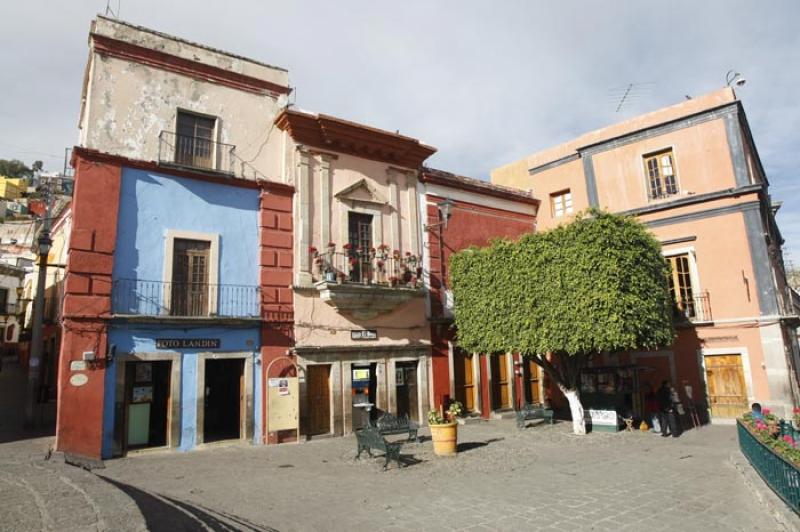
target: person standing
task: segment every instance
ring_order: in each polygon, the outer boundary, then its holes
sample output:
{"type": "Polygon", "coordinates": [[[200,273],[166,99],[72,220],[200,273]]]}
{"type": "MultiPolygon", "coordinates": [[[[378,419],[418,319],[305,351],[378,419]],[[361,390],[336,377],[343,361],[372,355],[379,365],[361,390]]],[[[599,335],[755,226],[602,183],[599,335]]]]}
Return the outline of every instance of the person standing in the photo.
{"type": "Polygon", "coordinates": [[[656,398],[658,403],[659,413],[658,417],[661,428],[661,433],[662,437],[668,437],[670,434],[669,413],[672,408],[672,397],[669,381],[664,380],[656,393],[656,398]]]}

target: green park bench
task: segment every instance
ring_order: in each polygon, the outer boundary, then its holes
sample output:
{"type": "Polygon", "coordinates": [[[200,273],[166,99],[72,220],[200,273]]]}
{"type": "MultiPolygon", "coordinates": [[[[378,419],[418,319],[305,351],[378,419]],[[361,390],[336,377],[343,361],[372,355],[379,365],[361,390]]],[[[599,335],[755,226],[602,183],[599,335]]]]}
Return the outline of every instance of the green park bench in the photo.
{"type": "Polygon", "coordinates": [[[382,436],[408,433],[408,441],[414,440],[418,442],[418,435],[419,425],[413,421],[409,419],[408,415],[401,417],[395,416],[385,411],[377,421],[376,426],[382,436]]]}
{"type": "Polygon", "coordinates": [[[396,461],[399,467],[404,467],[400,460],[400,450],[403,444],[402,442],[387,442],[376,427],[367,427],[355,433],[357,438],[358,452],[356,459],[360,459],[361,453],[366,450],[371,458],[372,456],[371,449],[376,449],[384,452],[385,459],[384,470],[386,470],[389,463],[392,459],[396,461]]]}
{"type": "Polygon", "coordinates": [[[545,408],[541,403],[525,403],[521,408],[516,411],[517,425],[520,430],[526,427],[526,421],[530,420],[539,419],[547,420],[552,425],[554,422],[554,413],[552,409],[545,408]]]}

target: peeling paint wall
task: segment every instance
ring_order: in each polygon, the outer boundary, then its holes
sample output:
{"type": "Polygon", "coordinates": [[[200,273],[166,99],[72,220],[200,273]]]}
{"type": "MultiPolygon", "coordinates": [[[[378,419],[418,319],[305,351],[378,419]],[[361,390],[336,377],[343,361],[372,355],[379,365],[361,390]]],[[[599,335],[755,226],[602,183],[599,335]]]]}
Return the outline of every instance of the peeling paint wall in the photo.
{"type": "MultiPolygon", "coordinates": [[[[169,71],[136,59],[127,60],[102,53],[92,46],[87,73],[86,100],[80,120],[82,146],[135,159],[150,161],[159,159],[159,135],[162,131],[175,132],[178,109],[217,117],[216,142],[234,145],[237,158],[249,163],[267,178],[277,179],[280,171],[280,132],[273,127],[274,116],[286,105],[286,97],[263,91],[259,93],[235,88],[195,76],[169,71]]],[[[146,30],[99,17],[93,27],[94,33],[194,62],[200,68],[205,65],[269,82],[284,87],[288,86],[288,73],[284,70],[268,66],[146,30]]]]}

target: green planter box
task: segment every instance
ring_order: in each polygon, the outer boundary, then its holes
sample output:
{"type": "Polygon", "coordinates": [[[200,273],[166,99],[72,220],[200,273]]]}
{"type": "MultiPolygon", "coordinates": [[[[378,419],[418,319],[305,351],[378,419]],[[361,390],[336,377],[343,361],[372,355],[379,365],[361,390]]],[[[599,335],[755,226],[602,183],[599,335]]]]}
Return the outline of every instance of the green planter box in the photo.
{"type": "Polygon", "coordinates": [[[743,424],[741,420],[737,420],[737,426],[739,445],[742,452],[759,475],[770,487],[793,511],[800,514],[800,468],[781,456],[765,444],[743,424]]]}

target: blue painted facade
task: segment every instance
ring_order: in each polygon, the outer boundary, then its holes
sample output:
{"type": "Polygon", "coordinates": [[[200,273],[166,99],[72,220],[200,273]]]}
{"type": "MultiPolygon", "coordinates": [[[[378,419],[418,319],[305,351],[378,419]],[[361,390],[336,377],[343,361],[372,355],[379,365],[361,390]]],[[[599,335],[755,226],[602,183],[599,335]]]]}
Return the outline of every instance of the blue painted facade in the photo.
{"type": "MultiPolygon", "coordinates": [[[[259,311],[259,231],[258,227],[259,197],[258,190],[166,175],[151,171],[123,168],[113,276],[112,309],[115,314],[154,316],[165,315],[163,290],[165,259],[168,231],[186,231],[219,235],[218,278],[209,280],[221,285],[217,294],[218,307],[210,310],[213,315],[240,318],[258,317],[259,311]]],[[[180,353],[180,450],[189,450],[195,445],[197,434],[197,391],[198,349],[156,349],[157,338],[215,338],[221,341],[220,348],[198,350],[204,352],[237,352],[253,359],[254,435],[260,435],[261,389],[260,369],[257,359],[260,348],[260,322],[228,324],[215,323],[213,318],[198,323],[176,324],[174,320],[150,320],[146,323],[133,319],[113,321],[109,331],[109,343],[116,346],[117,355],[133,353],[180,353]]],[[[115,420],[116,374],[118,364],[114,363],[106,373],[103,438],[103,458],[111,457],[115,420]]]]}

